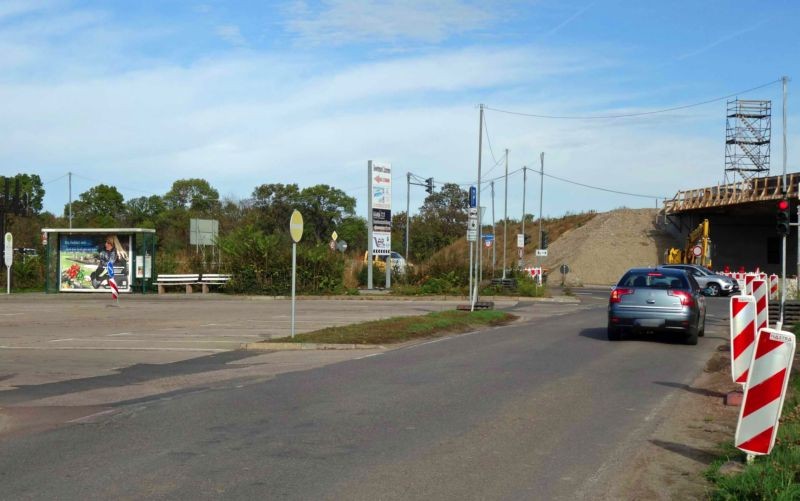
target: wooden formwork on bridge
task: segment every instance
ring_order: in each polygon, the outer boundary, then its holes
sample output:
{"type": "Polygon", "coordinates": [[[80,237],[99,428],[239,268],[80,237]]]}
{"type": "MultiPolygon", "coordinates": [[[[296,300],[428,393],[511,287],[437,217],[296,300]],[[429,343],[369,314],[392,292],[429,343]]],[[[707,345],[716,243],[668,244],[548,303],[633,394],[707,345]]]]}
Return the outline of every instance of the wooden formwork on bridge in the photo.
{"type": "MultiPolygon", "coordinates": [[[[782,187],[782,176],[770,176],[772,177],[754,178],[749,181],[691,190],[679,191],[673,199],[665,201],[664,210],[667,215],[691,210],[740,204],[769,200],[775,200],[783,198],[782,187]]],[[[787,198],[797,198],[799,193],[800,173],[787,174],[787,198]]]]}

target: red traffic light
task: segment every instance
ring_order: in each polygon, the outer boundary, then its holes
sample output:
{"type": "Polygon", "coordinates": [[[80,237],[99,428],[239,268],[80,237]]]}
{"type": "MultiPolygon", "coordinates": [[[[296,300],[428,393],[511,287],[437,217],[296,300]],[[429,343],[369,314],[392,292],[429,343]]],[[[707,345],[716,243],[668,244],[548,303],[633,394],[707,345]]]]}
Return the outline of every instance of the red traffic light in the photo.
{"type": "Polygon", "coordinates": [[[783,199],[778,202],[778,208],[779,210],[784,211],[789,210],[789,201],[785,199],[783,199]]]}

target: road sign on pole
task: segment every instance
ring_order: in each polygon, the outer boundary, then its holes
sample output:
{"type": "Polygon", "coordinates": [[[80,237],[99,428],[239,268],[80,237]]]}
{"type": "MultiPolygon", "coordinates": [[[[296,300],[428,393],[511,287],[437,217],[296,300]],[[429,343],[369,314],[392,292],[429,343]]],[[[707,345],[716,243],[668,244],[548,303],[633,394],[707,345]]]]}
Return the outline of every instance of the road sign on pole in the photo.
{"type": "Polygon", "coordinates": [[[294,209],[290,219],[290,233],[293,241],[292,248],[292,271],[291,302],[291,337],[294,338],[295,332],[295,320],[296,282],[296,245],[302,239],[304,225],[302,216],[300,212],[294,209]]]}

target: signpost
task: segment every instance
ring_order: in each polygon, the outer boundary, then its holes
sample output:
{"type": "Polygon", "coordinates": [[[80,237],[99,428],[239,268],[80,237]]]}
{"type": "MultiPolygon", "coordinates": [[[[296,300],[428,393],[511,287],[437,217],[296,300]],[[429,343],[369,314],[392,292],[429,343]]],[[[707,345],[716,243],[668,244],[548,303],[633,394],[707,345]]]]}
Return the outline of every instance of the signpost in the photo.
{"type": "Polygon", "coordinates": [[[367,286],[370,291],[373,287],[373,262],[375,254],[387,256],[386,263],[386,289],[391,288],[391,164],[375,162],[369,160],[368,165],[368,214],[369,218],[368,227],[368,269],[367,286]]]}
{"type": "Polygon", "coordinates": [[[5,264],[7,268],[7,294],[10,294],[10,285],[11,269],[13,258],[13,237],[11,233],[7,232],[4,236],[4,258],[5,264]]]}
{"type": "Polygon", "coordinates": [[[548,250],[546,249],[538,249],[535,251],[535,255],[538,257],[547,257],[548,255],[548,250]]]}
{"type": "Polygon", "coordinates": [[[290,219],[290,234],[293,241],[292,248],[292,267],[291,308],[291,337],[294,338],[295,334],[295,311],[296,289],[296,249],[297,243],[302,239],[304,224],[302,216],[300,212],[294,209],[290,219]]]}

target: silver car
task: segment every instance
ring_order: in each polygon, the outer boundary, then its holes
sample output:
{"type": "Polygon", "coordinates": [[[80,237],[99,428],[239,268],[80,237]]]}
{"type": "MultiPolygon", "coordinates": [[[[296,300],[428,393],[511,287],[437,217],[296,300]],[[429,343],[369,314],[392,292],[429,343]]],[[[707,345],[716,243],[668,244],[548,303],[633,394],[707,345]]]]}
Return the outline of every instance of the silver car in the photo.
{"type": "Polygon", "coordinates": [[[712,271],[700,265],[688,264],[668,264],[660,266],[663,268],[671,268],[684,270],[690,274],[698,283],[705,293],[710,296],[731,295],[739,292],[739,286],[737,281],[729,277],[716,274],[712,271]]]}
{"type": "Polygon", "coordinates": [[[625,332],[662,332],[675,333],[683,337],[687,344],[697,345],[699,336],[704,336],[706,311],[705,299],[698,283],[692,276],[679,269],[659,267],[660,268],[635,268],[626,272],[611,292],[608,309],[608,339],[614,341],[620,340],[625,332]]]}

